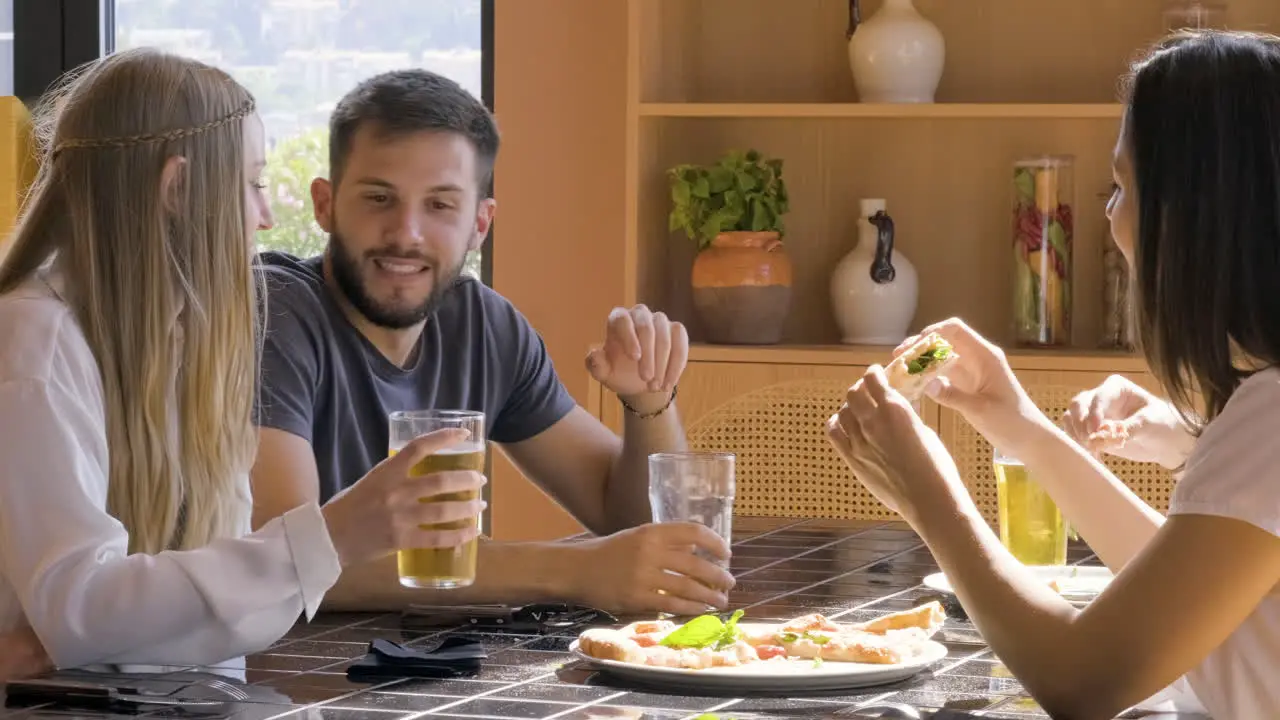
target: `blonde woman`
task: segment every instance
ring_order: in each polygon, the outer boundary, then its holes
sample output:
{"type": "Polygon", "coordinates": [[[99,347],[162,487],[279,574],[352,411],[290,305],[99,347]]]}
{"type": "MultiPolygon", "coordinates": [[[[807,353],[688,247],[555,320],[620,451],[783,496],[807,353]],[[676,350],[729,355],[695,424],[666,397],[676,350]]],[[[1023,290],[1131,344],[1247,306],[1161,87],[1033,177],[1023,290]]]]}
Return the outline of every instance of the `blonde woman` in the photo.
{"type": "Polygon", "coordinates": [[[253,232],[271,223],[260,179],[264,162],[263,131],[250,94],[221,71],[177,56],[136,49],[107,57],[65,84],[58,96],[41,169],[0,272],[0,545],[0,630],[20,638],[29,626],[55,666],[215,666],[268,646],[304,613],[309,618],[343,567],[404,547],[453,546],[472,537],[475,531],[427,531],[425,524],[474,517],[483,503],[419,503],[419,497],[479,486],[485,479],[474,472],[408,478],[410,465],[460,437],[440,433],[420,440],[324,507],[303,504],[251,535],[248,472],[256,449],[251,417],[255,386],[257,308],[251,263],[253,232]]]}

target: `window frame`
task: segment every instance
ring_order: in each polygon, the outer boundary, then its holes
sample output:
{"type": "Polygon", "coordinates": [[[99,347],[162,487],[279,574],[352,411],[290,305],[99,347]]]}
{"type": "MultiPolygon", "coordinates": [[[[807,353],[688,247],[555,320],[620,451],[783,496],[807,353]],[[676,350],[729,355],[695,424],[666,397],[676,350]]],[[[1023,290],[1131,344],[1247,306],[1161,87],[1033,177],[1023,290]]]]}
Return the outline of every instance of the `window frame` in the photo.
{"type": "MultiPolygon", "coordinates": [[[[29,107],[33,107],[44,93],[64,73],[115,51],[115,0],[28,0],[14,2],[14,93],[29,107]]],[[[482,102],[494,112],[494,0],[479,0],[481,7],[481,77],[482,102]]],[[[492,226],[482,246],[481,279],[487,285],[492,285],[494,233],[492,226]]],[[[488,192],[495,192],[492,184],[488,192]]]]}
{"type": "Polygon", "coordinates": [[[38,2],[14,2],[14,92],[26,104],[31,107],[63,73],[102,56],[105,44],[113,38],[104,33],[104,28],[114,26],[114,2],[110,0],[42,0],[38,2]]]}

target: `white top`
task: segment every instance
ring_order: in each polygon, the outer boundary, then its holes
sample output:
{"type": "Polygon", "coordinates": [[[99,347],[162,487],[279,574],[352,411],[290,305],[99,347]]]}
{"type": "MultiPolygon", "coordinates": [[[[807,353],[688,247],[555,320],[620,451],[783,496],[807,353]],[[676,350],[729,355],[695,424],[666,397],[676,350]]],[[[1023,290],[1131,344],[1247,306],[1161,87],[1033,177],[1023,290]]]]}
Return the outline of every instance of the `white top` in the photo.
{"type": "Polygon", "coordinates": [[[267,648],[286,633],[304,611],[309,620],[341,572],[337,556],[317,504],[298,507],[250,535],[246,516],[238,538],[226,538],[194,551],[128,555],[127,530],[107,512],[108,454],[100,374],[93,355],[72,313],[59,297],[57,276],[43,275],[0,299],[0,512],[0,633],[29,623],[40,638],[54,663],[62,668],[107,665],[127,670],[243,664],[241,656],[267,648]]]}
{"type": "MultiPolygon", "coordinates": [[[[1171,496],[1169,515],[1194,514],[1227,517],[1247,522],[1272,534],[1280,535],[1280,446],[1275,440],[1280,423],[1280,370],[1273,368],[1254,373],[1235,391],[1223,411],[1202,433],[1171,496]]],[[[1215,718],[1270,718],[1280,712],[1280,615],[1280,590],[1274,589],[1232,635],[1193,670],[1162,695],[1173,703],[1168,709],[1205,712],[1215,718]]]]}

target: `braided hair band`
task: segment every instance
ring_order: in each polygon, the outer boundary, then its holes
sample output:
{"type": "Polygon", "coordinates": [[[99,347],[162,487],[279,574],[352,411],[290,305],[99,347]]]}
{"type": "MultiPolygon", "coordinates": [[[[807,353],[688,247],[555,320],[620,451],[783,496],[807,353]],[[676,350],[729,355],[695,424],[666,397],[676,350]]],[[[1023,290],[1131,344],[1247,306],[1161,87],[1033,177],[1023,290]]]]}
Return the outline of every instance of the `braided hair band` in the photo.
{"type": "Polygon", "coordinates": [[[53,148],[51,156],[55,157],[64,150],[71,149],[120,148],[143,144],[172,141],[191,136],[219,127],[244,118],[255,110],[255,103],[251,101],[228,115],[192,127],[182,128],[156,133],[117,137],[68,139],[59,143],[53,148]]]}

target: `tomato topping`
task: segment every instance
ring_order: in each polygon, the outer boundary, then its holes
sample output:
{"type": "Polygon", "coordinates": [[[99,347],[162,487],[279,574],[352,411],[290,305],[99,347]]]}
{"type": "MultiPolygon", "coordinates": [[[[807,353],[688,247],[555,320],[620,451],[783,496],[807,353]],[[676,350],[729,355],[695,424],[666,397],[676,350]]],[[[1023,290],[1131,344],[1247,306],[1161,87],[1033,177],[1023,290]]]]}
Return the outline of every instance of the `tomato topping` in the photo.
{"type": "Polygon", "coordinates": [[[781,657],[785,656],[786,652],[785,648],[775,645],[762,645],[755,648],[757,656],[762,660],[767,660],[776,657],[781,657]]]}

